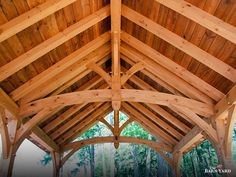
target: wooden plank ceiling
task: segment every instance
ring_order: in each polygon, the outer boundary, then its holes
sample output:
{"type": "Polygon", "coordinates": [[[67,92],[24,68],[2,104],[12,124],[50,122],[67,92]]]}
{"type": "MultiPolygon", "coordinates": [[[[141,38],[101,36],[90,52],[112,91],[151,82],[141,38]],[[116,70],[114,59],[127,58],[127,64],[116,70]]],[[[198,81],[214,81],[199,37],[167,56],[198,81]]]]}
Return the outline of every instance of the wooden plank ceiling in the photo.
{"type": "MultiPolygon", "coordinates": [[[[54,147],[68,144],[99,121],[107,124],[103,117],[113,110],[120,110],[127,114],[130,118],[162,141],[178,150],[184,146],[189,150],[188,141],[192,140],[191,147],[204,139],[200,131],[208,131],[213,140],[217,134],[207,120],[215,113],[198,111],[194,113],[190,111],[191,107],[183,108],[179,105],[164,103],[158,105],[152,100],[134,102],[128,92],[119,92],[120,88],[155,91],[157,99],[161,96],[159,92],[187,98],[209,106],[217,105],[234,86],[236,81],[236,1],[220,0],[169,0],[123,0],[119,10],[119,1],[110,8],[110,0],[2,0],[0,8],[0,86],[5,93],[22,109],[33,101],[70,92],[112,88],[112,102],[78,102],[82,98],[72,101],[75,105],[70,104],[58,106],[49,111],[45,108],[35,116],[22,117],[24,125],[17,137],[19,138],[28,133],[29,127],[37,125],[37,132],[41,132],[54,147]],[[122,97],[125,101],[121,102],[122,97]]],[[[36,135],[30,134],[30,140],[43,147],[36,135]]],[[[136,92],[138,99],[145,99],[145,95],[139,96],[136,92]]],[[[114,129],[114,135],[119,135],[119,130],[114,129]]],[[[145,92],[150,97],[153,92],[145,92]]]]}

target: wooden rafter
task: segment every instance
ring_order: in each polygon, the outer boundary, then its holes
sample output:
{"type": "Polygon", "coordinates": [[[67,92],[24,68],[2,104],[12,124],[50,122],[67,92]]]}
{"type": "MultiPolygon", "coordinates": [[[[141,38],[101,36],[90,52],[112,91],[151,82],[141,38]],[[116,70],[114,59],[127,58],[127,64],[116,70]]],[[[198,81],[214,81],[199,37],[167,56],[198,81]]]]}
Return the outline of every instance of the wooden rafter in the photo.
{"type": "MultiPolygon", "coordinates": [[[[158,105],[150,104],[145,103],[145,105],[160,115],[164,118],[169,122],[181,130],[186,133],[190,130],[190,128],[176,118],[159,106],[158,105]]],[[[148,90],[157,90],[155,89],[136,76],[132,76],[132,78],[130,80],[134,83],[140,86],[141,89],[148,90]]],[[[128,88],[132,88],[129,84],[128,87],[128,88]]]]}
{"type": "Polygon", "coordinates": [[[5,40],[23,30],[37,22],[44,18],[69,5],[75,2],[77,0],[47,0],[46,2],[40,5],[21,15],[2,25],[0,27],[1,34],[0,35],[0,42],[4,41],[5,40]]]}
{"type": "Polygon", "coordinates": [[[146,56],[142,54],[133,48],[129,46],[121,44],[121,53],[125,55],[131,59],[136,62],[140,61],[145,63],[146,67],[147,70],[151,73],[160,78],[170,85],[173,88],[177,90],[183,94],[191,98],[202,101],[206,103],[213,103],[213,100],[208,96],[194,87],[190,84],[167,69],[161,66],[157,63],[146,56]]]}
{"type": "Polygon", "coordinates": [[[88,130],[96,124],[103,118],[112,111],[112,108],[111,107],[109,108],[101,114],[97,118],[90,120],[84,121],[84,123],[87,123],[82,127],[81,127],[74,133],[73,134],[70,138],[66,140],[61,143],[63,145],[67,144],[71,142],[78,137],[88,130]]]}
{"type": "Polygon", "coordinates": [[[154,0],[165,6],[173,10],[190,19],[219,35],[228,40],[236,44],[236,35],[235,37],[236,32],[236,28],[233,26],[214,16],[196,7],[190,3],[187,2],[183,0],[167,0],[169,1],[163,0],[154,0]]]}
{"type": "Polygon", "coordinates": [[[173,145],[177,143],[178,141],[176,140],[164,131],[162,130],[145,116],[142,114],[137,110],[128,104],[124,102],[123,104],[122,102],[122,107],[123,107],[122,111],[123,111],[128,115],[134,119],[136,120],[134,121],[139,123],[140,125],[146,129],[146,127],[148,127],[147,130],[150,131],[151,134],[165,143],[170,144],[168,145],[173,145]],[[144,127],[143,124],[147,126],[144,127]]]}
{"type": "MultiPolygon", "coordinates": [[[[60,124],[68,118],[74,114],[86,105],[86,103],[82,104],[73,106],[64,112],[59,116],[50,122],[44,127],[43,126],[43,130],[47,133],[49,132],[60,124]]],[[[88,90],[90,89],[97,84],[102,80],[99,76],[95,76],[95,77],[85,84],[78,88],[78,91],[84,90],[88,90]]]]}
{"type": "Polygon", "coordinates": [[[180,65],[171,60],[152,48],[148,46],[148,45],[133,37],[127,33],[126,32],[122,32],[121,39],[125,42],[131,46],[135,48],[138,48],[140,52],[141,52],[145,55],[165,68],[169,70],[186,81],[187,82],[192,85],[196,88],[204,93],[205,93],[210,97],[216,101],[218,101],[223,98],[224,94],[212,86],[193,74],[189,71],[180,65]]]}
{"type": "Polygon", "coordinates": [[[87,62],[94,60],[95,61],[102,61],[102,63],[108,60],[110,55],[109,56],[110,50],[110,45],[108,44],[109,45],[105,45],[99,48],[93,53],[90,54],[83,59],[87,59],[90,61],[85,60],[85,61],[81,63],[77,63],[66,69],[61,73],[57,75],[43,84],[37,89],[33,90],[27,95],[23,98],[22,99],[22,103],[30,102],[30,101],[38,99],[46,96],[50,93],[56,89],[61,87],[65,83],[75,76],[82,78],[84,77],[91,72],[91,70],[87,70],[85,66],[87,62]],[[56,80],[58,82],[53,82],[56,80]]]}
{"type": "Polygon", "coordinates": [[[99,121],[100,118],[103,117],[112,111],[110,104],[111,103],[105,103],[96,110],[90,115],[85,118],[81,123],[75,126],[68,131],[56,140],[57,143],[63,145],[74,140],[75,139],[81,134],[83,133],[91,127],[95,122],[99,121]]]}
{"type": "Polygon", "coordinates": [[[111,12],[111,35],[112,55],[112,106],[114,110],[119,110],[121,103],[120,91],[121,87],[120,64],[120,42],[121,22],[121,0],[111,0],[110,4],[111,12]]]}
{"type": "MultiPolygon", "coordinates": [[[[90,54],[89,58],[90,56],[91,58],[91,51],[93,51],[101,47],[105,44],[110,40],[110,36],[108,32],[107,32],[87,44],[66,57],[38,75],[31,79],[27,82],[10,93],[10,96],[16,101],[20,99],[28,94],[33,90],[38,89],[43,84],[53,78],[60,73],[63,72],[68,68],[72,69],[71,66],[77,63],[81,63],[79,64],[81,65],[85,63],[86,64],[89,62],[81,62],[84,58],[85,57],[90,54]]],[[[96,53],[98,56],[101,52],[97,53],[96,53]]],[[[105,47],[103,50],[105,53],[105,47]]],[[[92,60],[88,60],[86,61],[90,61],[92,60]]]]}
{"type": "Polygon", "coordinates": [[[175,129],[167,123],[161,119],[149,110],[142,105],[138,103],[130,103],[130,105],[131,105],[139,110],[141,110],[143,114],[144,114],[148,117],[158,125],[168,132],[169,133],[174,137],[179,140],[184,136],[175,129]]]}
{"type": "Polygon", "coordinates": [[[101,103],[94,103],[89,106],[83,111],[78,114],[68,121],[66,121],[66,123],[59,128],[55,129],[57,130],[53,132],[50,136],[53,140],[57,139],[60,136],[65,132],[75,125],[76,124],[81,121],[87,116],[89,115],[95,110],[103,104],[101,103]]]}
{"type": "MultiPolygon", "coordinates": [[[[55,90],[49,95],[52,96],[60,94],[63,91],[71,86],[82,78],[84,77],[91,72],[89,69],[87,69],[85,70],[65,83],[61,86],[55,90]]],[[[103,64],[111,58],[110,54],[104,57],[99,61],[97,63],[99,66],[103,64]]],[[[91,80],[88,82],[91,82],[91,85],[93,85],[91,80]]]]}
{"type": "Polygon", "coordinates": [[[179,36],[156,23],[144,16],[131,9],[124,5],[122,5],[122,16],[123,16],[128,19],[140,26],[146,29],[157,36],[189,55],[196,59],[198,61],[220,74],[234,83],[236,82],[236,71],[234,68],[213,56],[184,39],[179,36]]]}
{"type": "MultiPolygon", "coordinates": [[[[146,68],[145,68],[140,72],[144,74],[160,85],[166,89],[171,93],[175,94],[176,95],[182,96],[184,95],[175,88],[166,82],[166,80],[165,80],[158,75],[158,73],[153,73],[150,68],[149,69],[146,65],[146,68]]],[[[121,57],[124,61],[131,65],[134,65],[136,62],[133,61],[133,55],[131,58],[131,54],[130,56],[128,53],[129,57],[121,53],[121,57]]],[[[122,53],[122,45],[121,47],[121,51],[122,53]]],[[[138,59],[137,61],[139,61],[138,59]]]]}
{"type": "Polygon", "coordinates": [[[18,71],[28,65],[53,49],[64,43],[75,36],[99,22],[101,21],[110,15],[109,6],[107,6],[103,8],[87,17],[84,18],[78,22],[62,31],[50,38],[23,54],[18,57],[0,68],[0,81],[2,81],[5,79],[18,71]]]}

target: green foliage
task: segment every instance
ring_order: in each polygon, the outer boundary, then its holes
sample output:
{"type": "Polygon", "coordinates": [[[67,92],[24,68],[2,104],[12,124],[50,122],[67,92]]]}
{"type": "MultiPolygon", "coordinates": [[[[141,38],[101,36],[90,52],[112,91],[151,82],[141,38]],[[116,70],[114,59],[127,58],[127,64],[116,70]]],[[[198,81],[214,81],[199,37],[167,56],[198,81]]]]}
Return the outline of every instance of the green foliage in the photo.
{"type": "MultiPolygon", "coordinates": [[[[172,170],[165,160],[155,151],[143,145],[129,144],[121,144],[117,150],[115,149],[113,144],[107,144],[91,145],[82,148],[70,158],[64,167],[63,172],[65,177],[85,176],[94,177],[146,177],[172,177],[173,174],[172,170]]],[[[209,141],[205,141],[183,156],[181,165],[182,177],[188,177],[199,176],[208,177],[204,172],[204,170],[210,167],[216,167],[218,164],[217,154],[209,141]]],[[[152,136],[141,127],[135,123],[131,123],[122,131],[121,136],[128,136],[158,141],[155,137],[152,136]]],[[[103,123],[98,123],[79,137],[75,141],[97,137],[108,136],[112,136],[111,131],[103,123]]],[[[233,156],[236,162],[236,127],[234,128],[233,143],[233,156]]],[[[41,165],[47,165],[51,160],[51,156],[47,153],[41,161],[41,165]]],[[[114,125],[113,112],[105,118],[112,126],[114,125]]],[[[120,112],[120,126],[127,120],[127,116],[120,112]]],[[[213,177],[217,177],[217,174],[213,174],[213,177]]],[[[171,157],[171,155],[167,153],[167,155],[171,157]]]]}
{"type": "Polygon", "coordinates": [[[46,153],[41,161],[40,161],[43,166],[45,166],[49,164],[52,160],[52,158],[50,154],[48,153],[46,153]]]}

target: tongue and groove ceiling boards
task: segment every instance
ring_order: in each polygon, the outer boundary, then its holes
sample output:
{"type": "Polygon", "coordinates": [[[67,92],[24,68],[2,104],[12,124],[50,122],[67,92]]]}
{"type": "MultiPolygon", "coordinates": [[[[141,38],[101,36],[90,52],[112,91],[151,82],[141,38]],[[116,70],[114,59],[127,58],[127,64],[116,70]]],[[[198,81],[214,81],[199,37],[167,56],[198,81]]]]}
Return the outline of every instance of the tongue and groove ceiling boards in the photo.
{"type": "MultiPolygon", "coordinates": [[[[217,131],[218,124],[216,120],[225,120],[227,127],[231,129],[235,118],[230,119],[236,97],[236,1],[230,0],[125,0],[2,0],[0,11],[0,66],[1,106],[5,111],[0,111],[6,116],[6,124],[12,119],[17,121],[16,133],[14,142],[19,146],[24,139],[28,138],[40,147],[47,151],[55,151],[69,149],[77,150],[81,144],[71,144],[72,141],[99,121],[107,125],[114,135],[114,139],[95,139],[84,143],[114,142],[117,148],[119,142],[125,142],[129,141],[148,145],[155,149],[171,152],[186,152],[208,137],[215,143],[219,142],[219,135],[217,131]],[[141,142],[131,139],[126,139],[119,136],[124,127],[132,122],[136,122],[158,139],[164,144],[155,145],[145,141],[141,142]],[[119,125],[119,111],[126,113],[129,119],[123,126],[119,125]],[[103,118],[114,109],[114,127],[103,118]]],[[[6,127],[1,130],[9,133],[6,127]]],[[[227,137],[231,136],[229,131],[227,137]]]]}

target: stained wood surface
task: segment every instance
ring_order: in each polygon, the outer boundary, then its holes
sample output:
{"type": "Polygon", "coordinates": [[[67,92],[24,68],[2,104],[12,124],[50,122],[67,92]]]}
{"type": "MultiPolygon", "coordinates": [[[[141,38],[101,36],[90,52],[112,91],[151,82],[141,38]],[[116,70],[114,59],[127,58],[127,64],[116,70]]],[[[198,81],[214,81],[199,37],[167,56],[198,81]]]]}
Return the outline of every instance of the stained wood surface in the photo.
{"type": "Polygon", "coordinates": [[[110,0],[20,0],[1,0],[0,5],[0,87],[6,93],[5,98],[0,100],[1,107],[7,107],[11,113],[18,114],[15,104],[21,108],[21,114],[32,115],[26,118],[21,117],[25,124],[19,129],[17,138],[30,136],[36,144],[47,145],[52,148],[69,143],[99,121],[104,121],[103,117],[114,109],[124,111],[130,118],[130,122],[134,121],[145,128],[149,132],[176,151],[186,152],[203,139],[201,132],[207,132],[210,137],[217,140],[215,127],[204,120],[215,119],[225,119],[229,112],[235,104],[236,62],[236,39],[235,35],[236,27],[236,1],[212,0],[178,0],[174,1],[154,0],[126,0],[118,1],[117,9],[110,5],[110,0]],[[91,97],[89,90],[107,89],[111,87],[112,93],[109,89],[102,97],[96,90],[91,97]],[[66,94],[70,104],[64,105],[60,94],[66,94]],[[82,97],[74,97],[73,92],[79,92],[89,93],[82,97]],[[11,99],[16,102],[9,107],[8,102],[4,101],[11,99]],[[39,110],[29,110],[40,103],[39,110]],[[60,103],[55,109],[53,105],[54,101],[60,103]],[[189,103],[186,109],[180,110],[185,104],[189,103]],[[32,128],[35,134],[29,134],[32,128]],[[44,99],[53,100],[45,103],[44,99]],[[145,121],[140,119],[140,115],[145,121]]]}

